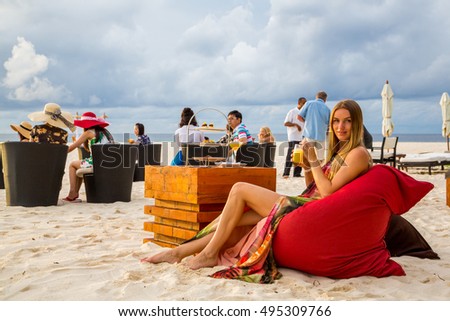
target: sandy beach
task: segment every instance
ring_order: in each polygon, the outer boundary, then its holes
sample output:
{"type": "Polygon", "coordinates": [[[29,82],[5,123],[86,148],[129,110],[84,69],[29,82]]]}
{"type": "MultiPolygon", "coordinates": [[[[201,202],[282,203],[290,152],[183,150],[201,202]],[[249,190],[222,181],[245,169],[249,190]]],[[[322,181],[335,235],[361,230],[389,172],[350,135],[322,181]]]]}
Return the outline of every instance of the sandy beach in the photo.
{"type": "MultiPolygon", "coordinates": [[[[143,212],[144,205],[153,203],[152,199],[144,198],[144,182],[134,182],[131,203],[118,202],[111,204],[90,204],[85,202],[86,198],[83,185],[80,193],[84,203],[44,207],[7,207],[5,203],[5,189],[0,191],[0,300],[112,300],[116,301],[163,300],[274,300],[278,301],[301,300],[450,300],[450,208],[445,205],[445,172],[435,167],[431,176],[426,169],[410,169],[409,174],[415,178],[433,183],[436,187],[411,210],[404,215],[420,232],[442,260],[424,260],[406,256],[393,259],[406,270],[406,276],[381,278],[363,277],[340,280],[314,276],[298,271],[282,268],[283,278],[270,285],[251,284],[241,281],[213,279],[207,276],[219,268],[206,268],[195,271],[189,270],[184,263],[172,265],[166,263],[155,265],[140,263],[140,258],[159,252],[162,248],[152,243],[142,244],[143,238],[151,236],[143,228],[143,222],[150,219],[143,212]]],[[[303,178],[282,179],[284,157],[277,151],[277,192],[289,195],[297,194],[305,187],[303,178]]],[[[446,150],[446,143],[398,143],[398,153],[442,152],[446,150]]],[[[66,169],[60,197],[64,197],[68,190],[68,177],[66,169]]],[[[68,156],[68,162],[78,156],[75,151],[68,156]]]]}

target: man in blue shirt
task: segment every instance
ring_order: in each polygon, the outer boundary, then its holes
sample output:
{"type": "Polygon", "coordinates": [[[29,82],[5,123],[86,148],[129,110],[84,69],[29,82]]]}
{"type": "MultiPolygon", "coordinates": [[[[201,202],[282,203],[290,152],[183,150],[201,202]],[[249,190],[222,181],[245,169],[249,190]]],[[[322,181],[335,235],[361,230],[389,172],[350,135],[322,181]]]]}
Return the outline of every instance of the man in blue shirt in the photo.
{"type": "Polygon", "coordinates": [[[305,122],[303,135],[306,140],[307,141],[315,143],[317,156],[320,161],[324,159],[326,141],[326,137],[328,129],[330,114],[331,114],[330,110],[325,103],[327,99],[327,94],[323,91],[321,91],[316,94],[316,100],[308,101],[299,112],[298,120],[305,122]]]}

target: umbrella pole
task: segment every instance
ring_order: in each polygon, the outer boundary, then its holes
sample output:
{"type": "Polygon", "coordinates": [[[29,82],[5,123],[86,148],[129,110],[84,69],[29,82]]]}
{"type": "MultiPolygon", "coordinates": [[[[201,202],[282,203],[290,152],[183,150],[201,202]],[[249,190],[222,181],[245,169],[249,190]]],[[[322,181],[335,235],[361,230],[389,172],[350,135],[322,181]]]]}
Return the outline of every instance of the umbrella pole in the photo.
{"type": "Polygon", "coordinates": [[[447,150],[450,151],[449,144],[449,136],[446,136],[447,144],[447,150]]]}

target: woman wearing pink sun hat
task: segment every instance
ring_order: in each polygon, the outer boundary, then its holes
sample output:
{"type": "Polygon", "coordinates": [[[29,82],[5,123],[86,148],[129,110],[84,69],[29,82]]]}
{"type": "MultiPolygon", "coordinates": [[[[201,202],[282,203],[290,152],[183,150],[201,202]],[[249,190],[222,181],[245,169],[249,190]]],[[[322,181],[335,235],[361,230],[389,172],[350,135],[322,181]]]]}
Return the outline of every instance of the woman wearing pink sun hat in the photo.
{"type": "MultiPolygon", "coordinates": [[[[74,120],[74,125],[82,128],[85,130],[78,139],[74,143],[69,146],[68,153],[83,145],[83,148],[90,152],[92,144],[93,145],[98,143],[115,142],[110,132],[105,127],[109,126],[109,123],[102,118],[96,116],[96,114],[92,112],[84,112],[80,119],[74,120]]],[[[89,157],[81,160],[76,160],[71,162],[69,168],[69,173],[70,187],[69,194],[62,200],[68,202],[82,202],[79,198],[79,190],[82,183],[82,179],[76,175],[76,171],[81,168],[92,168],[92,156],[89,157]]]]}
{"type": "Polygon", "coordinates": [[[80,127],[87,129],[85,128],[91,128],[97,126],[104,128],[110,125],[109,124],[108,122],[107,122],[102,118],[97,117],[95,113],[91,112],[86,112],[84,113],[83,113],[80,119],[75,119],[74,121],[74,125],[80,127]]]}

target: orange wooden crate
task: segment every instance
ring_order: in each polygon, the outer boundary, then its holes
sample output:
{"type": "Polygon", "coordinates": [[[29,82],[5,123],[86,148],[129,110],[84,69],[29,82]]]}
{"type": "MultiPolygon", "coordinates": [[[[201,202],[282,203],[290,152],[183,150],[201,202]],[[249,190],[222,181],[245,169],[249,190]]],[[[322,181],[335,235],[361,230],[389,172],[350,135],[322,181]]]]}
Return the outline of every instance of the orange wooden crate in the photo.
{"type": "Polygon", "coordinates": [[[149,177],[145,182],[145,196],[149,198],[154,198],[160,200],[178,201],[183,203],[198,204],[204,204],[225,203],[232,186],[237,182],[246,182],[262,186],[275,191],[276,187],[276,168],[259,168],[254,167],[248,168],[243,167],[235,168],[198,167],[165,166],[161,167],[151,166],[145,166],[146,178],[149,177]]]}
{"type": "Polygon", "coordinates": [[[145,238],[144,243],[149,241],[162,246],[171,247],[175,246],[183,241],[191,238],[200,230],[219,215],[227,199],[230,190],[236,182],[246,182],[261,186],[276,191],[276,168],[223,168],[205,167],[145,166],[145,197],[155,198],[155,205],[145,205],[144,213],[155,217],[154,222],[144,222],[144,230],[155,233],[153,238],[145,238]]]}

